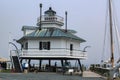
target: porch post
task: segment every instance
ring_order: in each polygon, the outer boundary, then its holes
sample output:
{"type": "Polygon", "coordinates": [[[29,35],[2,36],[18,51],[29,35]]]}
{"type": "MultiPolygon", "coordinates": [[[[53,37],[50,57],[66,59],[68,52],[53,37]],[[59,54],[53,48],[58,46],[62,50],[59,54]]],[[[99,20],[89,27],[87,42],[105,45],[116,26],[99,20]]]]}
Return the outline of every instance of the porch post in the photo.
{"type": "Polygon", "coordinates": [[[63,69],[63,60],[61,60],[61,65],[63,69]]]}
{"type": "Polygon", "coordinates": [[[41,69],[42,60],[40,58],[39,63],[39,72],[41,69]]]}
{"type": "Polygon", "coordinates": [[[49,58],[49,68],[51,65],[51,60],[49,58]]]}
{"type": "Polygon", "coordinates": [[[51,71],[51,67],[50,69],[51,65],[51,60],[49,58],[49,69],[48,67],[49,71],[51,71]]]}
{"type": "Polygon", "coordinates": [[[31,64],[30,66],[31,59],[29,59],[28,62],[28,71],[30,71],[30,68],[31,64]]]}

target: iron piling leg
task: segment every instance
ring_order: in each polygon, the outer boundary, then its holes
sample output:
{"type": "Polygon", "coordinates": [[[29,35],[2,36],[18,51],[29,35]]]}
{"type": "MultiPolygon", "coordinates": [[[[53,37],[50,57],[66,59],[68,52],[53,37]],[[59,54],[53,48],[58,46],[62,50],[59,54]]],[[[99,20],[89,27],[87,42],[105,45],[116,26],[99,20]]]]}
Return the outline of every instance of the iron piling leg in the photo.
{"type": "Polygon", "coordinates": [[[30,71],[31,65],[30,66],[31,59],[29,59],[28,62],[28,71],[30,71]]]}
{"type": "Polygon", "coordinates": [[[78,63],[80,67],[81,73],[81,75],[83,75],[83,71],[81,63],[79,59],[78,58],[78,63]]]}

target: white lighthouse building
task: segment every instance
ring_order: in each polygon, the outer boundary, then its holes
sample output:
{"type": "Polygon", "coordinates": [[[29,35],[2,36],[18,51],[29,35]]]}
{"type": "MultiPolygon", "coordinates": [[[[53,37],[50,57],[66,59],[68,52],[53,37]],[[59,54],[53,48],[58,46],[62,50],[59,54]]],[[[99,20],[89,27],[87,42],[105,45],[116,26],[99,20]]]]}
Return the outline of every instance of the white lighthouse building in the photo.
{"type": "MultiPolygon", "coordinates": [[[[23,37],[16,41],[21,44],[21,49],[20,51],[16,51],[19,53],[20,64],[21,63],[22,65],[22,60],[26,59],[27,61],[28,59],[28,63],[30,66],[30,62],[33,60],[39,60],[39,70],[41,69],[42,61],[44,60],[48,60],[49,64],[49,68],[51,65],[51,61],[56,60],[60,60],[61,62],[62,67],[64,66],[64,62],[68,60],[77,60],[79,64],[80,69],[82,72],[82,68],[81,65],[80,60],[86,59],[86,55],[85,52],[81,51],[80,48],[80,44],[83,42],[85,42],[85,40],[75,35],[76,31],[67,29],[68,28],[64,29],[62,27],[64,24],[64,18],[57,15],[55,11],[50,7],[47,11],[44,12],[44,15],[40,15],[37,20],[37,26],[23,26],[22,29],[23,33],[23,37]]],[[[12,54],[16,52],[13,51],[12,50],[12,54]]]]}

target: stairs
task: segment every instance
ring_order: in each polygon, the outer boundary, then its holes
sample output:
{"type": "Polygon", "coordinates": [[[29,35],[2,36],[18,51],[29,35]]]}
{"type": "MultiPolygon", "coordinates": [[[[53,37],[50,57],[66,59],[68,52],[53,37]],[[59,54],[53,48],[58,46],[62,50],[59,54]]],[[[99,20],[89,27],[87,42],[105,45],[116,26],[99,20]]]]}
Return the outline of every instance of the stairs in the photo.
{"type": "Polygon", "coordinates": [[[21,64],[20,64],[18,56],[11,56],[13,65],[14,65],[15,71],[16,72],[22,72],[21,64]]]}

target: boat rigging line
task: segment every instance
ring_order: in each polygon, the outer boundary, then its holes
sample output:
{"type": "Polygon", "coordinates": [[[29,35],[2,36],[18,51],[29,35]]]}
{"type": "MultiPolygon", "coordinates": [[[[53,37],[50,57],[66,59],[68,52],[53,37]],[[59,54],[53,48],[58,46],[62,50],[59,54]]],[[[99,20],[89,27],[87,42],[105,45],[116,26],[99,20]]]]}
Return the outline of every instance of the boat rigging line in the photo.
{"type": "MultiPolygon", "coordinates": [[[[105,51],[107,48],[107,47],[110,48],[111,56],[110,57],[110,61],[106,61],[109,62],[110,62],[113,68],[114,64],[115,66],[114,59],[114,55],[117,55],[114,53],[119,53],[119,55],[118,58],[119,56],[119,60],[116,62],[120,62],[120,55],[119,51],[120,53],[120,37],[118,27],[117,21],[118,22],[116,15],[118,13],[114,13],[116,12],[115,7],[115,6],[112,0],[106,0],[108,1],[107,4],[106,14],[105,17],[106,15],[105,19],[106,23],[105,24],[104,37],[103,44],[103,48],[102,53],[101,62],[104,62],[105,58],[105,51]],[[109,35],[108,37],[108,34],[107,32],[109,31],[107,31],[108,29],[107,30],[108,26],[110,26],[109,32],[110,30],[109,35]],[[108,43],[110,43],[109,47],[108,47],[106,43],[107,41],[111,41],[108,43]],[[109,23],[110,25],[107,24],[109,23]],[[106,38],[109,37],[108,39],[106,38]],[[108,20],[109,18],[109,21],[108,20]]],[[[108,57],[108,54],[107,55],[108,57]]]]}

